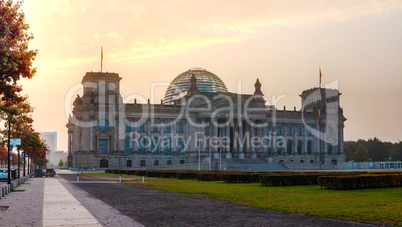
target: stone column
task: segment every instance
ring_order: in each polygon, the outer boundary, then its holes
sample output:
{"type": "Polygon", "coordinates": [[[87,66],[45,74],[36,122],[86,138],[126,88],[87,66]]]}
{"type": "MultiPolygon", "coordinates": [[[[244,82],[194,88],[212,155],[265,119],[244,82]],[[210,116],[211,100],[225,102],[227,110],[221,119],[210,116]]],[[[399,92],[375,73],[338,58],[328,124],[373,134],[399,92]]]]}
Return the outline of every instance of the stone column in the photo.
{"type": "Polygon", "coordinates": [[[242,143],[243,139],[243,122],[241,119],[239,122],[239,140],[240,138],[239,147],[239,157],[240,159],[244,159],[245,157],[243,145],[242,143]]]}
{"type": "Polygon", "coordinates": [[[297,127],[295,124],[293,128],[292,127],[294,137],[293,137],[294,139],[293,154],[299,154],[297,150],[297,143],[298,139],[297,134],[297,127]]]}
{"type": "MultiPolygon", "coordinates": [[[[252,143],[251,142],[253,139],[255,135],[255,130],[256,128],[250,125],[249,130],[250,128],[251,134],[250,139],[251,153],[250,158],[257,158],[256,150],[252,143]]],[[[258,131],[257,134],[258,136],[258,131]]]]}
{"type": "Polygon", "coordinates": [[[177,152],[177,131],[176,126],[178,122],[175,123],[171,125],[172,129],[171,133],[172,137],[172,142],[171,140],[172,146],[172,155],[173,153],[176,154],[177,152]]]}
{"type": "Polygon", "coordinates": [[[307,131],[305,127],[304,126],[302,130],[303,136],[303,146],[302,150],[303,154],[306,154],[307,152],[307,131]]]}
{"type": "Polygon", "coordinates": [[[340,153],[343,154],[344,154],[344,137],[343,130],[344,126],[342,124],[340,127],[340,139],[339,143],[340,147],[340,153]]]}

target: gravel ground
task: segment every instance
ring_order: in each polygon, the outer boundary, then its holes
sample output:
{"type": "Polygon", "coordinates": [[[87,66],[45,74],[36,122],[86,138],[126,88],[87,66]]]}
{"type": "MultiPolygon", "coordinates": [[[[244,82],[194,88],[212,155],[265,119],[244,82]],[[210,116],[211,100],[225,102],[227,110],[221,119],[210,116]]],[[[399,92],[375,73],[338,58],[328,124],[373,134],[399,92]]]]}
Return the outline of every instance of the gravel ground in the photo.
{"type": "MultiPolygon", "coordinates": [[[[370,226],[364,224],[347,222],[331,219],[313,217],[297,214],[286,213],[256,208],[241,206],[213,200],[174,193],[166,192],[123,183],[116,184],[100,183],[85,183],[85,181],[92,181],[105,180],[105,177],[93,176],[83,176],[78,184],[75,185],[118,210],[122,213],[146,226],[370,226]]],[[[75,175],[62,175],[62,177],[70,181],[75,181],[75,175]]]]}
{"type": "MultiPolygon", "coordinates": [[[[90,194],[83,190],[82,190],[75,185],[60,177],[65,175],[59,174],[55,177],[59,177],[59,181],[90,213],[104,226],[111,226],[116,227],[123,226],[121,227],[136,226],[143,226],[131,218],[130,218],[123,214],[117,210],[94,197],[90,194]]],[[[98,184],[101,191],[104,183],[98,184]]]]}
{"type": "Polygon", "coordinates": [[[9,227],[14,226],[42,226],[42,214],[43,202],[44,182],[44,178],[31,178],[23,184],[16,188],[16,190],[26,190],[21,192],[12,192],[5,197],[0,200],[0,206],[9,206],[9,208],[5,211],[0,210],[0,226],[5,226],[9,227]]]}

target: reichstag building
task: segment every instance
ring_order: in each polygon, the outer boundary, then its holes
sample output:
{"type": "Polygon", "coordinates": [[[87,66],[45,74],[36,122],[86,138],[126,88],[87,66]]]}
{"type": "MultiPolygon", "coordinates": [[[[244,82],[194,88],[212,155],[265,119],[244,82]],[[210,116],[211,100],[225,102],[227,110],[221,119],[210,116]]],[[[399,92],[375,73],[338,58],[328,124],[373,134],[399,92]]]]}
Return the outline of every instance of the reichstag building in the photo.
{"type": "Polygon", "coordinates": [[[241,94],[230,92],[222,80],[216,75],[202,68],[193,68],[178,75],[170,84],[160,104],[151,104],[150,100],[133,95],[129,101],[120,95],[120,78],[117,73],[99,72],[87,72],[82,80],[83,90],[82,96],[77,96],[73,103],[73,110],[68,123],[68,159],[69,167],[98,169],[107,168],[152,168],[211,169],[236,170],[236,165],[251,170],[257,170],[254,166],[261,166],[265,169],[315,169],[323,167],[327,169],[335,169],[338,162],[345,161],[343,146],[343,131],[345,118],[339,100],[341,93],[336,89],[316,87],[301,92],[301,109],[283,109],[269,103],[261,90],[261,83],[256,78],[254,94],[241,94]]]}

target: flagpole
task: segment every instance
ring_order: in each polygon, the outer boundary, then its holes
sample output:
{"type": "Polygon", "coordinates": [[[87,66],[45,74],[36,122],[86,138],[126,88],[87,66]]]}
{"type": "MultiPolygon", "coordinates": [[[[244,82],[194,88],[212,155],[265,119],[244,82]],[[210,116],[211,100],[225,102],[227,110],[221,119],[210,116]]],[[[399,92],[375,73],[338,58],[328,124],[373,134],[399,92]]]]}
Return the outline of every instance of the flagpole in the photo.
{"type": "Polygon", "coordinates": [[[319,163],[320,171],[322,168],[322,148],[321,131],[321,122],[320,124],[321,110],[320,105],[322,97],[321,92],[321,80],[322,76],[321,69],[319,66],[319,91],[320,97],[319,101],[318,118],[319,136],[319,163]]]}
{"type": "Polygon", "coordinates": [[[102,73],[103,63],[103,47],[101,47],[101,71],[102,73]]]}

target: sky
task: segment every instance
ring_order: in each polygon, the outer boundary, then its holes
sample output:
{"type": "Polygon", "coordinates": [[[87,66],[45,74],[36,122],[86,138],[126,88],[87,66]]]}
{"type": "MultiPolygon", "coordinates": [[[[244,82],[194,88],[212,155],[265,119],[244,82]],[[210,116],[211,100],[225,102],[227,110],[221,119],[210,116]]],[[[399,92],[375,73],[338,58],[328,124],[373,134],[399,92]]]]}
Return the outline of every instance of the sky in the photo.
{"type": "MultiPolygon", "coordinates": [[[[88,0],[60,0],[56,1],[40,0],[31,1],[25,0],[22,9],[30,26],[29,32],[36,37],[30,43],[30,48],[40,50],[34,64],[38,72],[33,79],[20,81],[34,108],[34,126],[37,131],[58,132],[58,150],[67,150],[67,133],[68,111],[71,106],[70,93],[77,88],[86,72],[100,70],[101,65],[100,54],[103,46],[103,71],[116,72],[121,76],[121,95],[139,94],[146,98],[151,97],[151,84],[157,82],[170,83],[177,75],[194,67],[204,68],[220,77],[231,92],[253,93],[255,80],[259,77],[263,92],[269,101],[281,95],[286,97],[278,102],[277,108],[298,109],[302,106],[300,96],[303,90],[318,86],[319,70],[321,66],[323,86],[335,82],[342,94],[340,104],[347,119],[344,130],[345,140],[366,139],[376,137],[385,141],[398,142],[402,137],[402,1],[396,0],[361,1],[345,0],[297,1],[241,0],[202,0],[198,1],[172,0],[159,1],[115,0],[102,1],[88,0]]],[[[156,89],[154,102],[159,103],[167,88],[162,86],[156,89]]]]}

